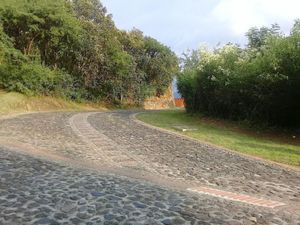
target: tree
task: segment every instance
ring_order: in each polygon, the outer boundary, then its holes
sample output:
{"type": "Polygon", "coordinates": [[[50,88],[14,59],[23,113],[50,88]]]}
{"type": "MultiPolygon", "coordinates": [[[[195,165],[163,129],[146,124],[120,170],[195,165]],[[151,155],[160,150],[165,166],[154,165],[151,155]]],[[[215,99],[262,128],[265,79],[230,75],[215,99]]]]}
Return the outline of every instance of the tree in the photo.
{"type": "Polygon", "coordinates": [[[274,24],[269,28],[264,26],[260,28],[254,27],[249,29],[249,30],[246,34],[247,39],[248,37],[248,47],[254,49],[259,49],[264,45],[265,45],[267,39],[271,36],[278,36],[281,34],[280,31],[280,27],[278,24],[274,24]]]}
{"type": "Polygon", "coordinates": [[[300,41],[299,28],[299,22],[296,21],[290,36],[286,36],[280,35],[280,31],[274,26],[270,28],[258,29],[258,32],[251,30],[247,33],[251,36],[249,48],[242,49],[234,45],[226,45],[213,51],[205,49],[200,49],[198,57],[188,57],[184,62],[182,71],[178,79],[178,88],[181,94],[185,99],[186,107],[189,112],[199,112],[210,115],[228,119],[239,120],[246,120],[262,124],[276,125],[279,126],[299,127],[300,123],[299,115],[300,113],[300,81],[300,49],[298,45],[300,41]]]}
{"type": "Polygon", "coordinates": [[[148,83],[154,86],[156,90],[156,95],[159,96],[164,93],[172,81],[174,77],[178,71],[178,60],[175,54],[167,47],[161,44],[153,38],[147,37],[145,39],[145,50],[146,48],[145,57],[145,71],[147,75],[146,79],[148,83]]]}
{"type": "Polygon", "coordinates": [[[33,0],[21,1],[5,0],[7,4],[0,8],[3,28],[5,33],[14,40],[14,44],[15,48],[23,52],[23,54],[33,59],[41,60],[41,62],[49,66],[64,68],[71,72],[73,71],[76,50],[77,46],[80,46],[81,34],[81,28],[77,20],[72,14],[70,6],[66,1],[60,0],[54,0],[50,2],[43,0],[33,0]]]}
{"type": "MultiPolygon", "coordinates": [[[[6,83],[4,88],[18,90],[33,90],[37,93],[43,92],[41,87],[45,86],[48,94],[57,87],[66,86],[62,79],[56,79],[62,83],[53,85],[51,78],[65,77],[69,86],[67,96],[73,99],[84,99],[96,101],[101,100],[117,103],[131,102],[141,104],[145,98],[151,94],[160,95],[171,83],[172,77],[176,71],[177,63],[176,55],[171,50],[154,39],[145,36],[138,30],[127,32],[118,30],[115,26],[111,15],[107,13],[106,8],[97,0],[55,0],[51,1],[43,0],[3,0],[0,4],[0,25],[3,31],[4,39],[11,44],[11,48],[4,49],[12,49],[23,57],[19,66],[12,63],[6,64],[6,74],[2,80],[6,83]],[[47,74],[48,79],[43,79],[43,73],[47,74]],[[19,71],[23,71],[26,76],[22,75],[19,71]],[[17,76],[10,76],[11,72],[17,76]],[[9,72],[9,68],[15,69],[9,72]],[[47,83],[51,86],[49,90],[47,83]],[[11,77],[12,82],[8,81],[11,77]]],[[[8,57],[0,52],[0,61],[8,57]]]]}

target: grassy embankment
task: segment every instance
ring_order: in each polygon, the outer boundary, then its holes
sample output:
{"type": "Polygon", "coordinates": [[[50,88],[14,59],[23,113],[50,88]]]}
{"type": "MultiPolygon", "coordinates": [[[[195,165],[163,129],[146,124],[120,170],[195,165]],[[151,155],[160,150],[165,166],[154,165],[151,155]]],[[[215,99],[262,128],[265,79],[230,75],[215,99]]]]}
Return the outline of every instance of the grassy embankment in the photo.
{"type": "Polygon", "coordinates": [[[168,110],[164,111],[148,112],[137,115],[137,118],[146,123],[180,133],[190,137],[216,145],[245,154],[250,155],[279,163],[295,167],[300,168],[300,140],[295,133],[263,130],[257,130],[253,128],[246,127],[237,123],[211,119],[199,116],[192,116],[185,113],[184,110],[168,110]],[[184,132],[176,130],[175,126],[185,126],[195,128],[198,130],[184,132]]]}
{"type": "Polygon", "coordinates": [[[6,92],[0,90],[0,114],[21,113],[26,112],[49,111],[71,111],[94,110],[104,110],[105,106],[102,104],[77,103],[59,98],[44,96],[35,96],[33,97],[13,92],[6,92]]]}

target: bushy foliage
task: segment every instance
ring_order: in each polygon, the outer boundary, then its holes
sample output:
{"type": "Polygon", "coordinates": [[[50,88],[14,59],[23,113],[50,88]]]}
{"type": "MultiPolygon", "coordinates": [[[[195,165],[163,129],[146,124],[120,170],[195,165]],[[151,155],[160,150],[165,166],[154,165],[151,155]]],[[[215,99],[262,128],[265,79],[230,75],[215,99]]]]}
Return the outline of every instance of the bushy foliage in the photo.
{"type": "Polygon", "coordinates": [[[0,66],[0,73],[1,75],[0,80],[0,84],[2,84],[2,87],[10,91],[15,91],[29,95],[51,95],[55,94],[60,95],[68,95],[65,88],[67,88],[68,81],[65,74],[61,71],[57,70],[51,70],[36,63],[22,63],[21,65],[17,66],[10,65],[0,66]]]}
{"type": "Polygon", "coordinates": [[[131,32],[120,31],[115,27],[112,17],[98,0],[54,0],[50,1],[44,0],[3,0],[0,4],[0,24],[1,28],[0,51],[0,87],[30,94],[45,94],[60,93],[73,99],[104,100],[117,103],[128,101],[138,104],[142,103],[146,96],[162,94],[170,84],[173,76],[177,70],[177,57],[170,49],[152,38],[146,37],[139,31],[135,30],[131,32]]]}
{"type": "MultiPolygon", "coordinates": [[[[246,34],[249,38],[251,31],[255,31],[255,36],[263,37],[263,40],[253,38],[249,40],[249,48],[243,49],[235,45],[229,44],[221,48],[211,51],[207,49],[201,49],[189,55],[183,60],[184,64],[183,69],[178,78],[178,87],[186,102],[186,107],[189,112],[200,112],[210,115],[229,119],[240,120],[246,120],[273,125],[286,126],[300,126],[300,48],[299,21],[297,21],[290,35],[285,37],[278,32],[269,32],[265,35],[265,29],[263,29],[264,35],[257,35],[258,29],[252,29],[246,34]]],[[[279,29],[276,25],[273,29],[279,29]]]]}
{"type": "Polygon", "coordinates": [[[19,50],[15,49],[12,41],[3,31],[2,27],[0,25],[0,87],[12,91],[17,91],[28,95],[39,94],[50,95],[52,94],[67,95],[66,87],[68,81],[70,85],[70,77],[66,74],[59,70],[52,70],[49,68],[43,66],[39,63],[32,61],[25,55],[19,50]]]}

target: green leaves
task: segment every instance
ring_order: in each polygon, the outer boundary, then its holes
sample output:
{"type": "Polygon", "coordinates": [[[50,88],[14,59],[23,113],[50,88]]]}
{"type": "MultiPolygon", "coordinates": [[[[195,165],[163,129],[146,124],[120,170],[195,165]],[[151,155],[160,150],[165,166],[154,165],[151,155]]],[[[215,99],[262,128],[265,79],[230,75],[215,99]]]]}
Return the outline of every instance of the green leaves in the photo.
{"type": "MultiPolygon", "coordinates": [[[[16,90],[21,92],[38,94],[39,93],[49,94],[65,85],[63,80],[67,80],[72,97],[84,96],[87,100],[104,100],[117,103],[130,102],[141,105],[145,97],[151,94],[161,95],[171,83],[172,78],[177,71],[177,58],[171,50],[154,39],[144,36],[142,32],[135,30],[128,32],[118,30],[115,26],[111,16],[98,0],[75,0],[71,1],[61,0],[2,0],[0,4],[0,23],[3,30],[0,37],[0,66],[2,63],[1,86],[11,90],[16,90]]],[[[67,96],[69,90],[65,90],[67,96]]]]}
{"type": "Polygon", "coordinates": [[[265,124],[285,126],[300,126],[300,48],[296,47],[300,40],[299,34],[297,31],[298,24],[297,20],[290,36],[285,37],[281,36],[277,26],[271,28],[251,29],[247,34],[249,38],[249,48],[243,49],[233,45],[227,45],[222,48],[213,51],[205,50],[196,51],[183,60],[183,70],[178,79],[178,87],[186,102],[187,111],[198,112],[202,112],[211,115],[230,119],[241,120],[248,120],[265,124]]]}
{"type": "Polygon", "coordinates": [[[264,26],[260,28],[254,27],[249,30],[246,34],[246,35],[248,39],[248,47],[254,49],[259,49],[266,44],[266,42],[269,37],[276,36],[281,36],[280,28],[278,24],[274,24],[269,28],[264,26]]]}

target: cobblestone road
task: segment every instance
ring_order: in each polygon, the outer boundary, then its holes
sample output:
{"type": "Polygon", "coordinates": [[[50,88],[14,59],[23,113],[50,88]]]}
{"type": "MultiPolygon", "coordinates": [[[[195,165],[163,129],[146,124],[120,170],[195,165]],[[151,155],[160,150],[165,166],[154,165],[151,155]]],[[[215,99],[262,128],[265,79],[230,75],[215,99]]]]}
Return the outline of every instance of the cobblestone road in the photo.
{"type": "Polygon", "coordinates": [[[187,139],[143,126],[131,118],[133,112],[108,112],[106,113],[48,113],[30,114],[0,121],[0,146],[7,146],[0,149],[0,224],[130,224],[300,224],[300,172],[286,169],[251,159],[187,139]],[[274,209],[263,208],[204,195],[194,195],[188,192],[176,190],[169,185],[165,187],[114,175],[100,174],[107,167],[126,175],[142,173],[152,175],[155,184],[155,177],[186,185],[203,185],[227,191],[284,202],[287,206],[274,209]],[[62,159],[71,159],[72,163],[64,166],[36,158],[36,154],[48,156],[58,156],[62,159]],[[91,172],[86,168],[73,168],[76,163],[99,166],[98,170],[91,172]],[[6,150],[12,148],[23,148],[26,153],[34,156],[28,156],[6,150]]]}

